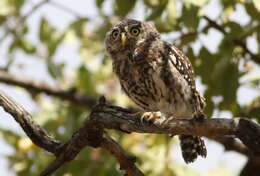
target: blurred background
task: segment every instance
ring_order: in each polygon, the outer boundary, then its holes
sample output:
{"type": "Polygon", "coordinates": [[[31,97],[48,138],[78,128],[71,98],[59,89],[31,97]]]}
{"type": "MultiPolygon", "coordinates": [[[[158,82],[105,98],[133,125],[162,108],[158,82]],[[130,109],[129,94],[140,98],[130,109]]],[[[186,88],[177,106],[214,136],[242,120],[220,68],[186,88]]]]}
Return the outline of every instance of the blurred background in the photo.
{"type": "MultiPolygon", "coordinates": [[[[68,140],[81,125],[93,105],[88,101],[80,103],[72,99],[67,99],[50,91],[65,92],[72,96],[78,93],[94,101],[102,95],[116,104],[125,107],[135,106],[122,92],[116,78],[112,72],[111,61],[106,54],[104,48],[104,38],[107,31],[122,18],[132,18],[149,21],[155,24],[163,39],[177,46],[189,57],[194,67],[199,91],[203,93],[207,100],[207,106],[205,111],[208,117],[231,118],[237,116],[250,118],[256,121],[260,120],[260,12],[260,0],[254,0],[84,0],[0,0],[0,89],[13,98],[33,115],[33,119],[59,140],[64,141],[68,140]]],[[[143,134],[125,134],[112,130],[107,132],[128,151],[138,157],[138,165],[146,175],[157,176],[259,176],[260,170],[260,158],[253,155],[249,152],[236,140],[215,140],[205,139],[209,156],[205,159],[200,158],[194,163],[186,165],[182,159],[178,138],[170,138],[165,135],[143,134]]],[[[0,175],[7,176],[31,176],[38,175],[55,157],[34,145],[15,121],[0,108],[0,175]]],[[[118,176],[123,174],[114,158],[107,153],[99,149],[85,148],[75,159],[58,170],[54,175],[61,176],[118,176]]]]}

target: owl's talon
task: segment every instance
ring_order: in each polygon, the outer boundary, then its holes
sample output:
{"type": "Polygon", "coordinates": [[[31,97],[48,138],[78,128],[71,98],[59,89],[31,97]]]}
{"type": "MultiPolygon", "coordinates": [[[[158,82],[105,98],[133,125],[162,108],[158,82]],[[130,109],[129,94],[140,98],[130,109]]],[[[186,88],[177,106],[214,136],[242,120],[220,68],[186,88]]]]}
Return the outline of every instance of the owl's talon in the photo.
{"type": "MultiPolygon", "coordinates": [[[[159,119],[164,117],[162,116],[161,112],[144,112],[142,116],[141,117],[141,123],[143,124],[145,123],[154,124],[155,120],[159,118],[159,119]]],[[[160,123],[161,125],[161,121],[164,121],[165,120],[160,120],[159,124],[160,123]]]]}
{"type": "Polygon", "coordinates": [[[198,121],[202,121],[206,119],[206,115],[202,113],[200,113],[196,115],[195,114],[194,119],[196,119],[198,121]]]}

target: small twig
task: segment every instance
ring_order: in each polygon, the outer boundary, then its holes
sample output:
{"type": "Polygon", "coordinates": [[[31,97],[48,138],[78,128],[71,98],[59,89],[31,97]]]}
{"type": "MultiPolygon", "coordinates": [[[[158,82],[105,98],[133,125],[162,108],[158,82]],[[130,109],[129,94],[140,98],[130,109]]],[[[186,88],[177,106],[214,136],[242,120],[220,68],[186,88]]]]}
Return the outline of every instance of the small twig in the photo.
{"type": "Polygon", "coordinates": [[[49,5],[53,5],[52,6],[61,10],[68,13],[73,15],[74,16],[79,19],[88,19],[88,18],[83,16],[76,11],[75,11],[71,9],[66,6],[63,5],[63,4],[55,2],[56,1],[50,1],[49,5]]]}
{"type": "Polygon", "coordinates": [[[128,176],[144,176],[144,174],[136,167],[135,163],[136,161],[136,157],[133,156],[126,153],[122,147],[110,137],[107,135],[106,134],[103,142],[100,147],[106,150],[112,154],[116,158],[120,165],[120,169],[125,170],[128,176]]]}
{"type": "Polygon", "coordinates": [[[16,23],[15,27],[11,28],[10,29],[6,23],[4,25],[5,29],[6,27],[5,32],[0,39],[0,45],[8,35],[13,32],[19,27],[20,30],[20,26],[23,26],[20,24],[24,23],[25,20],[31,16],[34,12],[45,4],[49,2],[51,0],[44,0],[40,2],[33,6],[26,14],[19,18],[18,22],[16,23]]]}
{"type": "MultiPolygon", "coordinates": [[[[259,65],[260,63],[260,55],[255,54],[250,51],[245,42],[243,39],[237,38],[238,39],[234,39],[233,42],[234,44],[243,48],[245,52],[249,54],[254,62],[258,63],[259,65]]],[[[222,34],[227,35],[228,35],[228,33],[224,28],[224,27],[220,25],[216,22],[212,20],[206,16],[203,16],[204,19],[208,22],[210,26],[216,29],[222,33],[222,34]]]]}
{"type": "Polygon", "coordinates": [[[30,92],[37,93],[43,93],[64,99],[84,107],[90,108],[94,106],[97,102],[97,101],[94,97],[86,96],[78,92],[69,90],[67,91],[52,87],[49,85],[43,82],[39,82],[28,80],[24,78],[16,76],[14,76],[4,71],[0,71],[0,82],[4,83],[21,87],[26,89],[30,92]]]}
{"type": "Polygon", "coordinates": [[[51,1],[49,0],[44,0],[36,4],[23,16],[22,15],[22,19],[21,17],[22,21],[24,21],[30,16],[37,10],[44,5],[49,2],[51,1]]]}
{"type": "Polygon", "coordinates": [[[223,27],[216,22],[212,20],[206,16],[203,16],[204,19],[208,22],[210,26],[216,29],[225,35],[227,34],[227,33],[223,27]]]}

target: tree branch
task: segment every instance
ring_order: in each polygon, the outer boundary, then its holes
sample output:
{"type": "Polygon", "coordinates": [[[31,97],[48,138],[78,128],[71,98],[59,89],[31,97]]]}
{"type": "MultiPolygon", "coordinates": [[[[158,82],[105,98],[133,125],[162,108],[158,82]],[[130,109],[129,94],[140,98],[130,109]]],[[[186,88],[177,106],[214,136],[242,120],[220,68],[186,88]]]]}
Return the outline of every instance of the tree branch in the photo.
{"type": "MultiPolygon", "coordinates": [[[[12,115],[35,145],[36,145],[55,155],[56,159],[41,173],[41,176],[48,176],[60,167],[65,163],[73,160],[82,149],[87,146],[96,147],[102,148],[112,154],[118,161],[121,169],[125,170],[128,176],[145,176],[135,165],[136,158],[132,156],[125,152],[123,148],[104,132],[104,126],[93,121],[89,120],[94,118],[92,113],[86,120],[83,126],[74,134],[70,140],[63,144],[59,141],[56,140],[51,136],[41,127],[37,123],[33,121],[32,117],[23,107],[19,105],[9,97],[0,91],[0,104],[6,112],[12,115]]],[[[102,104],[102,100],[100,103],[102,104]]]]}
{"type": "Polygon", "coordinates": [[[75,91],[65,91],[58,88],[51,87],[51,86],[43,82],[39,82],[25,79],[21,77],[15,76],[12,75],[4,71],[0,71],[0,82],[21,87],[26,89],[30,92],[37,93],[45,93],[45,94],[54,96],[71,102],[78,105],[88,108],[92,108],[97,102],[97,100],[93,97],[87,96],[75,91]]]}
{"type": "MultiPolygon", "coordinates": [[[[245,42],[243,39],[237,38],[238,39],[234,39],[233,42],[234,44],[243,48],[245,52],[249,54],[254,62],[255,62],[259,64],[260,64],[260,56],[259,54],[255,54],[250,51],[245,42]]],[[[216,29],[222,33],[222,34],[227,35],[228,35],[228,34],[224,27],[220,25],[216,22],[212,20],[206,16],[203,16],[203,18],[207,21],[210,26],[216,29]]]]}
{"type": "Polygon", "coordinates": [[[135,165],[135,157],[129,155],[110,137],[105,133],[104,129],[112,129],[143,133],[174,134],[205,136],[207,137],[232,136],[239,138],[254,154],[260,156],[260,126],[254,122],[244,118],[225,119],[221,118],[215,119],[195,120],[197,119],[184,119],[166,118],[162,115],[158,117],[151,122],[141,118],[144,113],[134,113],[127,109],[116,106],[110,105],[106,102],[104,97],[100,99],[98,104],[95,106],[83,125],[72,137],[69,141],[63,144],[57,141],[52,137],[43,129],[32,120],[30,115],[21,107],[1,92],[0,93],[0,104],[6,112],[10,113],[21,126],[29,137],[35,144],[52,153],[57,157],[42,173],[41,176],[46,176],[52,173],[66,162],[73,160],[82,149],[87,146],[103,148],[112,154],[118,161],[122,169],[126,172],[128,176],[145,176],[135,165]]]}
{"type": "Polygon", "coordinates": [[[20,124],[20,125],[29,138],[31,139],[33,143],[42,148],[52,153],[56,154],[58,148],[60,144],[61,143],[57,141],[42,128],[36,123],[33,120],[30,114],[22,107],[14,102],[11,98],[7,96],[2,92],[0,90],[0,106],[2,106],[4,110],[14,117],[13,118],[20,124]]]}
{"type": "Polygon", "coordinates": [[[211,138],[218,142],[222,144],[224,147],[226,151],[235,151],[239,153],[243,154],[247,156],[252,156],[253,154],[254,153],[250,151],[244,144],[240,142],[236,139],[233,137],[218,137],[214,138],[211,138]]]}
{"type": "Polygon", "coordinates": [[[83,19],[87,20],[90,18],[83,16],[76,11],[73,10],[61,3],[57,3],[56,1],[49,1],[49,5],[53,5],[52,6],[59,9],[72,15],[79,19],[83,19]]]}
{"type": "Polygon", "coordinates": [[[28,18],[37,10],[44,5],[50,1],[51,0],[44,0],[36,4],[24,15],[20,17],[19,16],[19,20],[16,25],[12,28],[9,28],[6,22],[4,25],[5,29],[5,33],[1,36],[0,40],[0,44],[2,43],[9,34],[15,31],[17,30],[15,29],[21,29],[18,27],[23,26],[23,24],[26,20],[28,18]]]}

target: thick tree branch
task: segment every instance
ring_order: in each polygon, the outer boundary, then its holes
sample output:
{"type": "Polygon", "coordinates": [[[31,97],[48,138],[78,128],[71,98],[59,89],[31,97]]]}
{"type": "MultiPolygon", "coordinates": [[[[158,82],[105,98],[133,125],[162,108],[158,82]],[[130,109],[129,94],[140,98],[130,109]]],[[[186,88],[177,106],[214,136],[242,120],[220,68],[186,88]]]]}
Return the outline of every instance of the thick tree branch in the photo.
{"type": "Polygon", "coordinates": [[[59,143],[43,129],[32,120],[30,115],[24,109],[2,93],[0,91],[0,105],[4,108],[6,112],[10,113],[21,126],[35,144],[52,153],[57,157],[42,173],[41,176],[45,176],[49,175],[64,164],[66,162],[73,160],[77,155],[85,146],[100,147],[111,153],[117,160],[124,171],[130,176],[141,176],[145,175],[135,166],[135,158],[129,155],[112,139],[104,132],[104,129],[113,129],[142,133],[175,134],[195,135],[208,137],[233,136],[239,138],[254,154],[260,156],[260,126],[254,122],[243,118],[225,119],[221,118],[215,119],[209,119],[203,120],[166,118],[162,115],[158,117],[151,122],[141,118],[144,113],[134,113],[127,109],[107,104],[104,98],[100,99],[99,103],[95,106],[83,125],[72,137],[69,141],[63,144],[59,143]]]}
{"type": "MultiPolygon", "coordinates": [[[[224,147],[226,151],[235,151],[239,153],[243,154],[249,157],[254,157],[254,153],[251,151],[242,143],[237,139],[233,137],[218,137],[214,138],[211,138],[218,142],[222,144],[224,147]]],[[[260,159],[260,156],[259,157],[260,159]]]]}
{"type": "Polygon", "coordinates": [[[14,118],[20,125],[29,138],[33,141],[33,143],[42,148],[52,153],[56,154],[57,150],[57,149],[60,145],[60,142],[57,141],[51,136],[42,128],[36,123],[33,120],[30,114],[22,107],[14,102],[11,98],[6,96],[3,92],[0,92],[0,106],[2,106],[6,112],[7,112],[13,116],[14,118]]]}
{"type": "Polygon", "coordinates": [[[135,165],[135,157],[132,156],[125,152],[123,148],[104,132],[104,126],[98,123],[94,120],[93,113],[87,118],[83,126],[74,134],[70,140],[63,144],[55,139],[51,136],[41,127],[35,122],[33,120],[30,114],[22,107],[16,103],[9,97],[0,91],[0,104],[7,113],[11,114],[14,118],[20,125],[27,135],[32,141],[34,144],[54,154],[56,158],[41,174],[41,176],[46,176],[51,174],[65,163],[74,159],[77,155],[84,147],[89,146],[94,147],[98,147],[102,148],[110,153],[115,156],[119,163],[121,169],[125,170],[128,176],[145,176],[135,165]]]}
{"type": "Polygon", "coordinates": [[[54,96],[60,98],[64,100],[67,100],[75,104],[80,105],[84,107],[91,108],[97,103],[97,101],[94,97],[86,96],[78,92],[71,90],[73,91],[67,91],[52,87],[49,85],[43,82],[39,82],[25,79],[21,77],[15,76],[12,75],[4,71],[0,71],[0,82],[5,83],[11,85],[18,86],[26,89],[30,92],[37,93],[45,93],[45,94],[54,96]]]}

